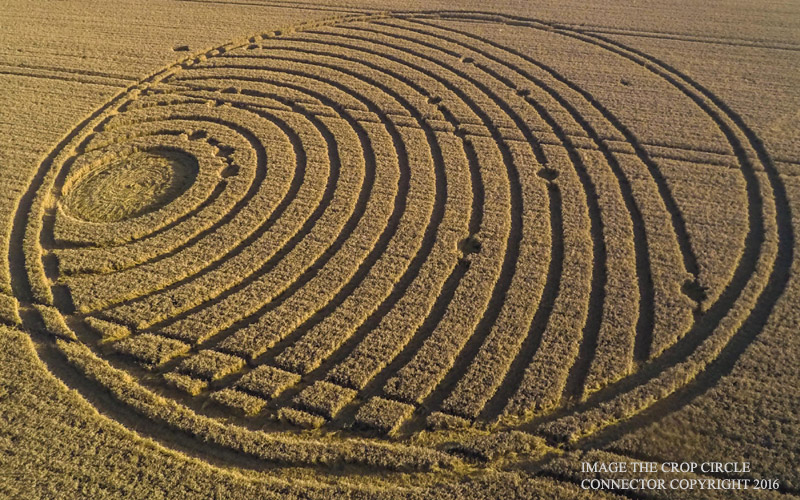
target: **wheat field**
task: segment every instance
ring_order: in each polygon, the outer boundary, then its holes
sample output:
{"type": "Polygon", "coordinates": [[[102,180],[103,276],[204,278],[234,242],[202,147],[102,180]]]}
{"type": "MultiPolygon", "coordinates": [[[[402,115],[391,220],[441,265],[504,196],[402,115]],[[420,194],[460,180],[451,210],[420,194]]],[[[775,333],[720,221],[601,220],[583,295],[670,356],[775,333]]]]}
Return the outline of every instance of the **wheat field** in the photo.
{"type": "MultiPolygon", "coordinates": [[[[800,284],[795,233],[800,227],[800,5],[784,0],[761,5],[729,0],[710,6],[682,1],[646,5],[624,2],[459,2],[172,0],[40,3],[12,0],[0,12],[0,426],[0,497],[26,498],[733,498],[726,491],[587,491],[581,487],[582,461],[750,461],[750,477],[777,479],[778,489],[741,492],[743,498],[791,498],[800,494],[800,284]]],[[[721,479],[740,476],[687,474],[680,477],[721,479]]]]}

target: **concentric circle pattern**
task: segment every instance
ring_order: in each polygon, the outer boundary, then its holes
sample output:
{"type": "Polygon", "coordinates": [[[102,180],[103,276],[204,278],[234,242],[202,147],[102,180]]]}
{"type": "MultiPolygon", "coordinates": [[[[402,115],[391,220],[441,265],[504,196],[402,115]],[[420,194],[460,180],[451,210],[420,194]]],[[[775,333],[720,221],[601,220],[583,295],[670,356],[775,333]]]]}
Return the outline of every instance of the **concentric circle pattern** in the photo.
{"type": "Polygon", "coordinates": [[[779,185],[763,148],[739,117],[703,87],[659,60],[603,37],[533,20],[477,14],[436,14],[343,18],[260,35],[192,56],[127,90],[73,131],[44,164],[26,221],[22,254],[28,278],[18,297],[23,304],[35,304],[45,329],[63,338],[59,344],[73,365],[149,419],[261,457],[253,436],[294,436],[303,428],[316,428],[300,453],[280,460],[313,462],[326,435],[382,447],[386,440],[405,442],[423,429],[472,427],[537,434],[553,440],[574,440],[645,421],[649,410],[667,411],[696,386],[711,383],[710,366],[732,363],[769,300],[781,241],[779,185]],[[719,193],[693,191],[678,179],[712,174],[738,202],[716,234],[703,215],[719,193]],[[638,87],[664,107],[664,120],[653,133],[629,116],[616,116],[613,100],[635,95],[638,87]],[[528,53],[469,30],[472,23],[512,27],[528,38],[563,47],[563,53],[528,53]],[[606,57],[624,68],[604,82],[588,86],[580,80],[581,64],[599,64],[606,57]],[[674,145],[658,131],[690,128],[696,142],[674,145]],[[565,56],[578,59],[573,72],[555,68],[565,56]]]}

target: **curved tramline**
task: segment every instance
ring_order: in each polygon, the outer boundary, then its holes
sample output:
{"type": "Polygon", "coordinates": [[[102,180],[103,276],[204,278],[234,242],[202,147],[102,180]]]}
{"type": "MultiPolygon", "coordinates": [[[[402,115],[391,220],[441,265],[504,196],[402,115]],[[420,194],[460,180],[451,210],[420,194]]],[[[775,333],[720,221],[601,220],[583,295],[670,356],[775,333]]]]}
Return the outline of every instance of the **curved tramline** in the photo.
{"type": "Polygon", "coordinates": [[[344,17],[261,34],[190,56],[125,90],[71,131],[43,162],[15,214],[9,257],[12,295],[0,295],[2,318],[51,337],[40,349],[56,347],[87,381],[85,387],[102,388],[145,421],[194,436],[215,452],[229,449],[260,459],[288,464],[347,463],[386,470],[421,471],[451,465],[457,458],[446,452],[453,429],[525,442],[537,436],[594,447],[678,408],[717,381],[755,337],[785,285],[793,246],[786,197],[770,157],[742,118],[696,81],[660,60],[597,33],[531,19],[471,12],[436,12],[344,17]],[[588,84],[571,64],[592,56],[658,91],[664,136],[625,115],[601,85],[588,84]],[[704,233],[703,202],[727,204],[735,198],[738,224],[723,241],[725,261],[704,233]],[[544,50],[528,53],[469,27],[477,22],[521,30],[544,50]],[[700,193],[681,183],[699,170],[723,177],[734,191],[700,193]],[[714,156],[691,144],[671,144],[667,130],[688,127],[714,156]],[[559,51],[570,51],[576,61],[558,60],[559,51]]]}

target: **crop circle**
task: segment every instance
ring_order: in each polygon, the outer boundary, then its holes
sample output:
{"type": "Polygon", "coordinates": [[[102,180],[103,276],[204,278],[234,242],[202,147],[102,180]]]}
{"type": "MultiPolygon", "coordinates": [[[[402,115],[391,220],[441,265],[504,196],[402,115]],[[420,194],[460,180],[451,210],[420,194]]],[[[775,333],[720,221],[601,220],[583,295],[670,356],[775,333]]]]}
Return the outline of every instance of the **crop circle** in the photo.
{"type": "MultiPolygon", "coordinates": [[[[774,267],[786,230],[779,219],[780,189],[764,150],[747,126],[710,92],[662,61],[613,41],[538,21],[486,14],[442,13],[345,18],[263,34],[194,55],[129,89],[72,133],[74,151],[60,145],[34,189],[20,254],[29,268],[23,301],[57,312],[62,321],[41,313],[47,330],[58,335],[67,359],[146,418],[270,460],[315,463],[330,439],[352,440],[354,448],[410,442],[420,431],[464,428],[543,435],[552,440],[579,440],[648,410],[655,402],[680,398],[689,380],[703,381],[709,366],[735,362],[737,346],[752,340],[742,327],[768,305],[774,267]],[[639,80],[659,88],[671,108],[698,115],[723,153],[668,147],[642,136],[604,104],[602,89],[582,85],[578,75],[464,28],[464,22],[511,23],[531,36],[550,38],[618,60],[625,93],[639,80]],[[738,257],[717,270],[707,261],[696,193],[678,188],[677,179],[697,163],[723,171],[741,202],[730,218],[742,224],[738,257]],[[308,442],[257,447],[255,441],[299,434],[308,442]],[[114,237],[86,222],[125,222],[131,225],[114,237]],[[138,149],[119,159],[120,144],[138,149]]],[[[434,460],[402,449],[387,467],[434,460]]]]}

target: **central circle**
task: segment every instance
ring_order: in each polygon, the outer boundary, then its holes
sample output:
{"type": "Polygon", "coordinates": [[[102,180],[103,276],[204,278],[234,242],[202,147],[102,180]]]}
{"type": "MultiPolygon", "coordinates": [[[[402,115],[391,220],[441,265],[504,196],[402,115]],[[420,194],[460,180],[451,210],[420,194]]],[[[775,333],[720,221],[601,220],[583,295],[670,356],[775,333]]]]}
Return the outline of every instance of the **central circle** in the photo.
{"type": "Polygon", "coordinates": [[[64,204],[70,214],[86,221],[103,223],[120,221],[140,216],[164,206],[184,192],[192,183],[197,174],[198,168],[197,161],[189,155],[174,151],[137,151],[122,158],[116,158],[91,171],[73,186],[64,197],[64,204]]]}

